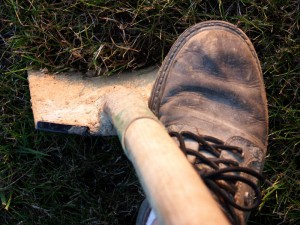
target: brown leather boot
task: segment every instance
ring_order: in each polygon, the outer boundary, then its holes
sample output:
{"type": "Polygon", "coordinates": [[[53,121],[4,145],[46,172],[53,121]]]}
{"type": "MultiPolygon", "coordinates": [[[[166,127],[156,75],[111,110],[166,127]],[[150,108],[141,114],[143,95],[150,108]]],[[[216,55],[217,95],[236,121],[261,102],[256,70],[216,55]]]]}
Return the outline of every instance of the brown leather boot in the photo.
{"type": "Polygon", "coordinates": [[[171,135],[176,139],[181,148],[188,157],[219,203],[232,224],[246,224],[250,210],[259,205],[261,199],[260,192],[256,184],[262,178],[260,173],[263,167],[267,147],[268,123],[268,116],[266,95],[259,61],[252,43],[243,32],[232,24],[220,21],[209,21],[194,25],[183,33],[174,44],[164,61],[153,89],[149,104],[151,109],[166,127],[171,135]]]}

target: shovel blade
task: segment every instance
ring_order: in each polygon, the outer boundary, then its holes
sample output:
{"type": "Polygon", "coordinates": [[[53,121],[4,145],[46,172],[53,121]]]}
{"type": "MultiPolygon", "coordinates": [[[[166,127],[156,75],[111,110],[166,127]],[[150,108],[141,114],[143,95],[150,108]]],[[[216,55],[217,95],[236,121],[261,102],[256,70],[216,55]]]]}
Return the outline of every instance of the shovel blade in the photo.
{"type": "Polygon", "coordinates": [[[118,89],[127,88],[141,95],[145,102],[147,102],[158,71],[158,67],[152,67],[142,70],[123,73],[113,76],[91,77],[84,76],[80,73],[71,72],[58,74],[50,74],[39,71],[28,71],[28,76],[31,99],[35,125],[36,129],[40,130],[73,134],[86,135],[94,135],[107,136],[116,135],[115,129],[110,121],[110,118],[103,111],[104,106],[108,96],[118,92],[118,89]]]}

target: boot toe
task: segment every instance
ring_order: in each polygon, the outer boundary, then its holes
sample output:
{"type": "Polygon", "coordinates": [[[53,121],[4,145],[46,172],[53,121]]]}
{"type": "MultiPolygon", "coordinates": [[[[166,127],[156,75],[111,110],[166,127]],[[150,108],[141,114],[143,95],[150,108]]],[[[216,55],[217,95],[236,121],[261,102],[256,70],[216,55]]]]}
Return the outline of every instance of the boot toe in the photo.
{"type": "Polygon", "coordinates": [[[191,28],[182,34],[172,48],[161,69],[156,87],[156,92],[153,93],[150,102],[150,107],[167,127],[175,124],[179,127],[183,125],[189,125],[192,127],[201,128],[200,132],[209,135],[213,135],[225,141],[233,135],[239,135],[248,136],[253,139],[256,144],[260,146],[266,146],[267,142],[267,105],[260,65],[254,49],[250,41],[245,34],[233,25],[223,22],[208,22],[191,28]],[[233,134],[227,131],[233,130],[233,134]]]}

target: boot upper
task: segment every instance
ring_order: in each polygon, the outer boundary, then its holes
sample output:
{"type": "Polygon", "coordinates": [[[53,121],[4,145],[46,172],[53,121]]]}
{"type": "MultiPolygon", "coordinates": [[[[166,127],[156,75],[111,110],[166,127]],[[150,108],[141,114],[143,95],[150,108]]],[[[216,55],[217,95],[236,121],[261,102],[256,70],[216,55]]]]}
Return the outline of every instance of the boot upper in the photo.
{"type": "MultiPolygon", "coordinates": [[[[148,105],[170,132],[177,132],[188,131],[198,135],[211,136],[223,141],[227,145],[240,147],[244,150],[241,155],[226,151],[221,151],[220,158],[229,159],[239,162],[239,166],[249,168],[261,173],[267,146],[268,124],[268,117],[266,95],[259,61],[251,42],[243,32],[234,26],[225,22],[211,21],[198,24],[190,28],[180,36],[171,49],[164,61],[153,89],[148,105]]],[[[233,198],[239,204],[247,206],[254,201],[254,192],[246,185],[237,181],[236,186],[238,190],[233,198]]],[[[246,220],[247,215],[238,211],[237,213],[242,221],[246,220]]],[[[252,176],[244,175],[248,179],[257,182],[252,176]]],[[[213,157],[210,153],[204,151],[204,156],[213,157]]],[[[221,168],[227,166],[220,164],[221,168]]]]}

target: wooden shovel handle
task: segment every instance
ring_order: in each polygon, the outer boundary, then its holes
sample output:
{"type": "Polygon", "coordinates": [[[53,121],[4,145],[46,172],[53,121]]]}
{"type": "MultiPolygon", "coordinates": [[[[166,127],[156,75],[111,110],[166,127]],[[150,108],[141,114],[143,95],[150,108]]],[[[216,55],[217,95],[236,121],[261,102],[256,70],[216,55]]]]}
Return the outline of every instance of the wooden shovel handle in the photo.
{"type": "Polygon", "coordinates": [[[131,90],[118,91],[115,95],[109,95],[105,109],[109,115],[117,131],[125,152],[127,156],[133,164],[143,188],[150,203],[159,219],[160,224],[185,225],[194,225],[198,224],[207,225],[217,224],[218,225],[229,224],[226,218],[218,205],[205,185],[176,144],[170,137],[165,129],[148,108],[143,99],[131,93],[131,90]]]}

